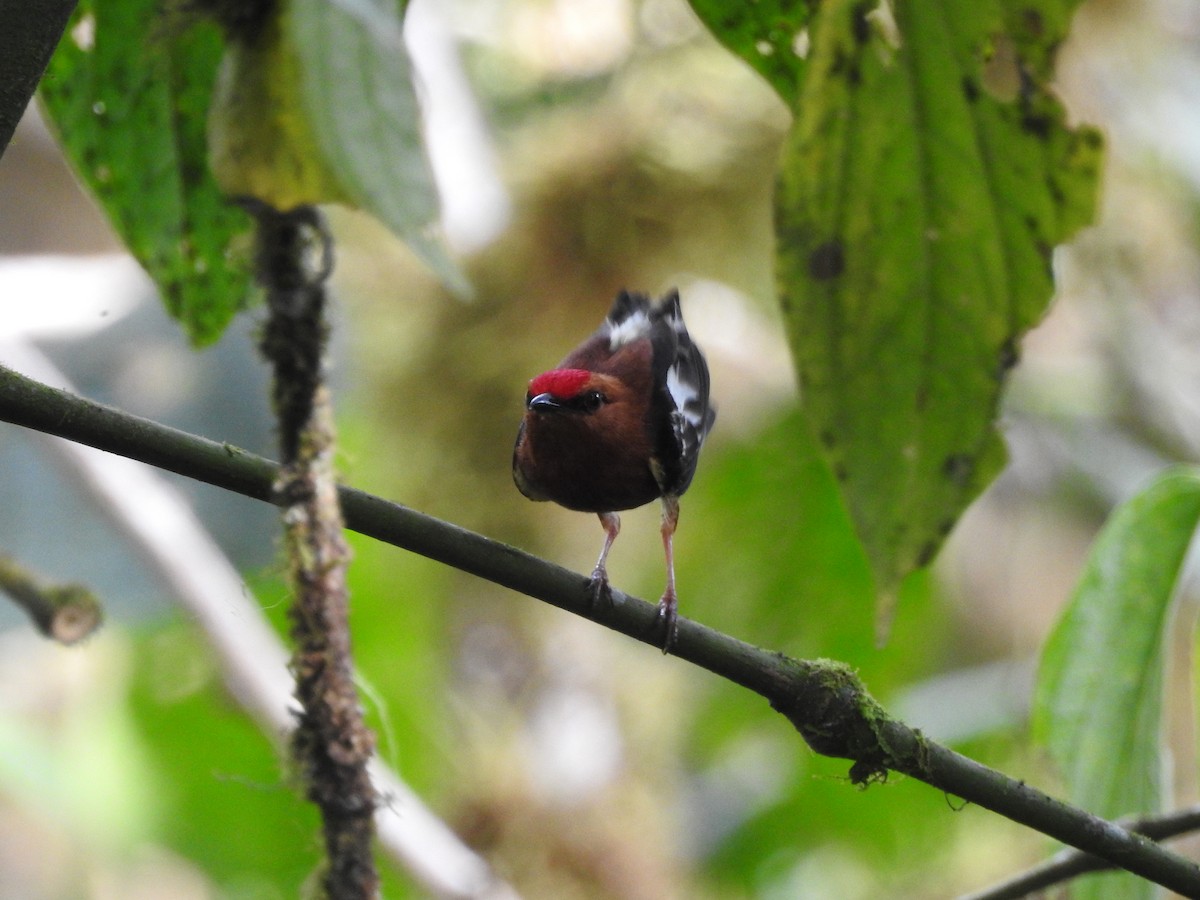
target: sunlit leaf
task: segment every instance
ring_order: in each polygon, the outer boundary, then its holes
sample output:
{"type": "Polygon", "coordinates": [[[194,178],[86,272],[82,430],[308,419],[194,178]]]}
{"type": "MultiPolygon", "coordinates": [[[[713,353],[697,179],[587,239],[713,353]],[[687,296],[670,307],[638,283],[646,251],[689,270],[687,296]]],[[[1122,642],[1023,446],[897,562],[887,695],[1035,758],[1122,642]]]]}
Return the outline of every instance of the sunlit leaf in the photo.
{"type": "Polygon", "coordinates": [[[283,211],[307,204],[351,201],[318,145],[310,118],[303,105],[300,71],[302,67],[289,41],[284,40],[279,17],[271,17],[253,41],[231,41],[219,69],[209,123],[213,170],[222,189],[231,197],[252,197],[283,211]]]}
{"type": "Polygon", "coordinates": [[[370,212],[409,245],[454,292],[470,293],[465,277],[445,252],[438,234],[439,201],[423,139],[420,110],[396,4],[374,0],[290,0],[254,42],[234,42],[222,67],[212,119],[214,166],[227,192],[252,196],[285,210],[302,204],[341,203],[370,212]]]}
{"type": "Polygon", "coordinates": [[[374,0],[293,0],[286,24],[299,61],[303,99],[320,146],[353,203],[377,217],[411,247],[449,287],[463,294],[469,290],[463,275],[445,253],[435,230],[439,217],[439,202],[421,130],[421,115],[396,3],[374,0]]]}
{"type": "MultiPolygon", "coordinates": [[[[1114,513],[1093,548],[1081,582],[1044,649],[1035,700],[1035,728],[1061,770],[1072,801],[1105,817],[1160,811],[1162,800],[1162,736],[1164,645],[1174,592],[1194,533],[1200,521],[1200,472],[1174,469],[1114,513]]],[[[1154,896],[1152,885],[1131,876],[1105,877],[1101,883],[1093,879],[1077,887],[1077,897],[1142,897],[1154,896]]]]}
{"type": "Polygon", "coordinates": [[[164,304],[196,344],[214,342],[235,314],[245,306],[251,288],[247,261],[238,250],[238,237],[250,227],[244,214],[227,203],[208,171],[205,123],[213,80],[223,48],[215,27],[201,26],[183,31],[167,27],[159,16],[161,4],[153,0],[82,0],[64,38],[50,63],[40,91],[44,106],[74,169],[100,203],[122,240],[157,283],[164,304]]]}
{"type": "Polygon", "coordinates": [[[1066,128],[1062,108],[1047,90],[1051,50],[1062,37],[1068,2],[1037,16],[1012,16],[997,1],[912,2],[887,6],[832,0],[817,9],[809,25],[810,47],[796,102],[797,119],[782,157],[776,212],[781,296],[810,426],[830,461],[874,572],[881,599],[881,625],[885,631],[896,586],[906,574],[930,562],[967,504],[989,483],[1003,465],[1005,451],[993,424],[1006,375],[1017,359],[1019,338],[1044,314],[1052,295],[1051,250],[1090,220],[1100,151],[1096,133],[1066,128]]]}

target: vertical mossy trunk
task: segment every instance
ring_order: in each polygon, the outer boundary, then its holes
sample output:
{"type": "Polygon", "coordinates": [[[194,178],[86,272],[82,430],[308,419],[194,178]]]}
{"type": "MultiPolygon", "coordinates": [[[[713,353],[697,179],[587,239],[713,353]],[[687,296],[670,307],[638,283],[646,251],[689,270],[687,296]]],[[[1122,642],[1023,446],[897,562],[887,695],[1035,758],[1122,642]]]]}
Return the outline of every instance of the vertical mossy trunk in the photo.
{"type": "Polygon", "coordinates": [[[374,749],[374,737],[365,725],[354,682],[345,573],[349,555],[333,469],[335,441],[330,395],[323,382],[323,355],[328,329],[325,320],[325,282],[331,267],[331,246],[322,218],[313,207],[301,207],[286,214],[253,202],[247,205],[258,219],[258,278],[266,291],[269,314],[260,347],[274,369],[273,400],[278,423],[283,466],[275,487],[283,512],[284,546],[294,598],[290,613],[294,645],[293,668],[300,711],[292,748],[310,800],[320,808],[328,860],[322,883],[329,898],[367,898],[377,895],[378,879],[371,851],[375,797],[366,767],[374,749]]]}

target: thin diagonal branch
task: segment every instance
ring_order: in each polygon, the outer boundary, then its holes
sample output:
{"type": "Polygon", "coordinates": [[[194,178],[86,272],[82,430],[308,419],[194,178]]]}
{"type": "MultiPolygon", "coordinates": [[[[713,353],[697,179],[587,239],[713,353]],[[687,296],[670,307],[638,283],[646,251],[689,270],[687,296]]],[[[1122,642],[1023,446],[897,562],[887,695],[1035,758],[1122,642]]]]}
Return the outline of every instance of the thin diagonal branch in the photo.
{"type": "MultiPolygon", "coordinates": [[[[960,900],[1017,900],[1082,875],[1113,870],[1114,866],[1105,860],[1074,850],[1064,850],[1041,864],[983,890],[961,897],[960,900]]],[[[1122,819],[1117,823],[1128,829],[1156,841],[1162,841],[1200,829],[1200,806],[1192,806],[1157,816],[1122,819]]]]}
{"type": "MultiPolygon", "coordinates": [[[[854,761],[849,774],[855,783],[868,784],[894,770],[1002,815],[1184,895],[1200,898],[1200,867],[1144,837],[1063,802],[936,743],[890,716],[872,699],[850,669],[836,662],[795,660],[754,646],[682,618],[673,654],[762,695],[794,725],[815,752],[854,761]]],[[[339,492],[348,527],[567,610],[655,646],[656,606],[615,591],[612,605],[591,609],[587,578],[477,534],[366,493],[343,487],[339,492]]],[[[269,501],[277,465],[266,459],[49,388],[0,366],[0,419],[114,452],[254,498],[269,501]]]]}

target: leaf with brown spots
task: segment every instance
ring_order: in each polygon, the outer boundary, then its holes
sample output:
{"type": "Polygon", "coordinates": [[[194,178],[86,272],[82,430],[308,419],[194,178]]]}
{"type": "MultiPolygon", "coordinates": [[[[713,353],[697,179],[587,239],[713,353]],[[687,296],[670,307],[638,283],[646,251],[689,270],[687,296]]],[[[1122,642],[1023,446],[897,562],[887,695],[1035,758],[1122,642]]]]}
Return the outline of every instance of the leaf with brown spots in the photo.
{"type": "MultiPolygon", "coordinates": [[[[785,97],[797,117],[783,154],[776,207],[779,284],[810,426],[825,450],[873,567],[881,602],[880,633],[887,633],[891,599],[904,576],[933,559],[951,524],[1000,470],[1006,454],[993,422],[1020,337],[1045,314],[1053,292],[1051,250],[1092,219],[1101,150],[1095,131],[1067,128],[1061,106],[1048,88],[1055,52],[1077,0],[1017,4],[986,0],[916,0],[898,3],[827,0],[811,12],[804,5],[787,27],[771,16],[776,33],[806,31],[807,53],[794,78],[795,95],[785,97]]],[[[762,70],[761,62],[744,48],[767,47],[743,31],[757,20],[745,14],[736,38],[718,31],[718,37],[762,70]]],[[[782,92],[789,80],[774,76],[771,83],[782,92]]]]}

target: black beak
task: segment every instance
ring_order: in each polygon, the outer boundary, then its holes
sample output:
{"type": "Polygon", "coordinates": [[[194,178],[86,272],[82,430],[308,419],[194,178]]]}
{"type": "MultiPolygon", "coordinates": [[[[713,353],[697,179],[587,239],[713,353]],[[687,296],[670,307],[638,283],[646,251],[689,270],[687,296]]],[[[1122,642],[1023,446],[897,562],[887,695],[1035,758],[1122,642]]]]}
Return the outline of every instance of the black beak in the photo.
{"type": "Polygon", "coordinates": [[[542,393],[532,397],[527,400],[527,409],[539,413],[557,413],[564,410],[564,405],[550,393],[542,393]]]}

